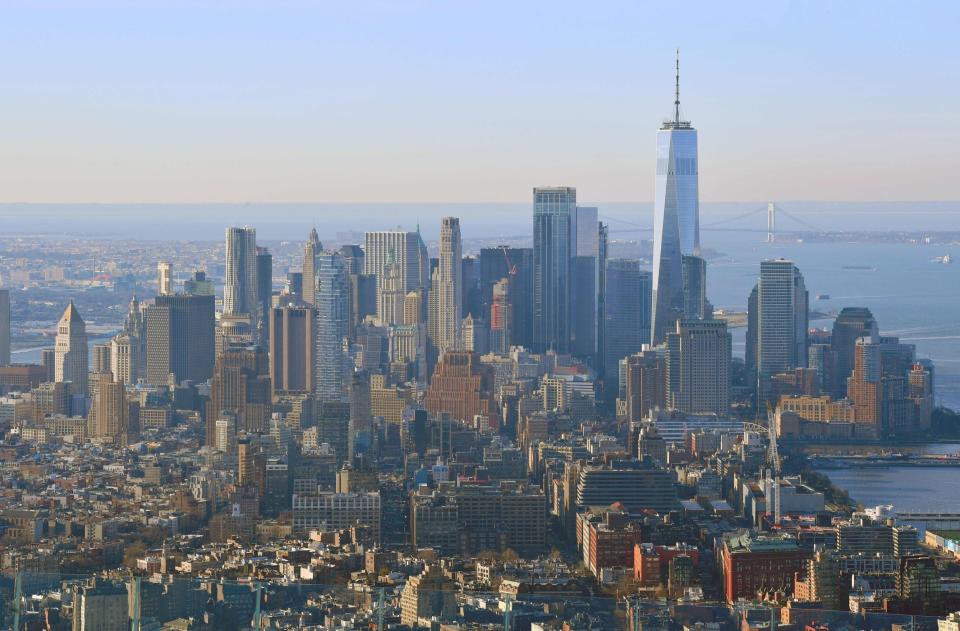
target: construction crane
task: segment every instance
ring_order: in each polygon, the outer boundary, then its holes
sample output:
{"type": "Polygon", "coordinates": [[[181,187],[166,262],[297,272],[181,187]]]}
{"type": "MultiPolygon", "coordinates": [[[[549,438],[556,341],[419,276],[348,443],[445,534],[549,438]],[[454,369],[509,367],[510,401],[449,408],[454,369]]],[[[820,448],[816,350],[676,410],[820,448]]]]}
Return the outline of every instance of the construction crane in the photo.
{"type": "Polygon", "coordinates": [[[508,249],[508,245],[500,245],[499,247],[503,253],[505,260],[507,266],[508,274],[511,278],[516,276],[517,270],[516,265],[512,264],[509,258],[508,249]]]}

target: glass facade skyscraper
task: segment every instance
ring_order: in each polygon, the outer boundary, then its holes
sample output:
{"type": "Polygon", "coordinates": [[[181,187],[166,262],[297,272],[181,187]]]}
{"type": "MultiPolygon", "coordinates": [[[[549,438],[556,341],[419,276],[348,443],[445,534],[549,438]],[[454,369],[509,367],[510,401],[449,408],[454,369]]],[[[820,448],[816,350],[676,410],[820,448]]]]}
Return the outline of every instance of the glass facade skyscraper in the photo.
{"type": "Polygon", "coordinates": [[[571,187],[534,188],[534,351],[541,352],[552,350],[561,354],[569,352],[570,331],[571,262],[574,242],[573,233],[576,208],[576,189],[571,187]]]}
{"type": "Polygon", "coordinates": [[[345,339],[348,335],[349,305],[349,282],[344,259],[340,254],[329,252],[320,252],[315,257],[316,291],[316,300],[315,395],[319,401],[342,401],[344,397],[344,386],[343,381],[345,358],[345,339]]]}
{"type": "Polygon", "coordinates": [[[684,313],[682,255],[700,255],[699,221],[697,132],[689,122],[680,120],[679,101],[679,90],[677,86],[674,119],[664,122],[657,135],[657,162],[655,184],[653,257],[653,288],[652,343],[659,343],[673,330],[676,320],[684,313]]]}
{"type": "Polygon", "coordinates": [[[639,261],[634,259],[611,259],[606,262],[605,279],[604,338],[605,342],[604,357],[604,369],[608,385],[607,390],[609,397],[618,392],[617,385],[620,359],[641,351],[642,345],[650,338],[649,327],[651,284],[651,276],[649,272],[641,270],[639,261]]]}
{"type": "Polygon", "coordinates": [[[757,368],[761,401],[767,400],[770,378],[780,373],[807,366],[808,296],[803,277],[792,261],[781,259],[762,261],[757,295],[756,338],[757,368]]]}

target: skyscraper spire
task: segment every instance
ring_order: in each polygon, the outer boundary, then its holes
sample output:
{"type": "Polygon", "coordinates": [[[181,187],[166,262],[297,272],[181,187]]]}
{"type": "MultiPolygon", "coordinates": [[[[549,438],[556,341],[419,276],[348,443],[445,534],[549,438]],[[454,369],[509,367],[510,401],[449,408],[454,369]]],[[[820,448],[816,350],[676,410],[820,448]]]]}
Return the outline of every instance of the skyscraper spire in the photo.
{"type": "Polygon", "coordinates": [[[675,87],[675,117],[674,122],[679,125],[680,121],[679,78],[679,49],[676,49],[676,64],[675,87]]]}

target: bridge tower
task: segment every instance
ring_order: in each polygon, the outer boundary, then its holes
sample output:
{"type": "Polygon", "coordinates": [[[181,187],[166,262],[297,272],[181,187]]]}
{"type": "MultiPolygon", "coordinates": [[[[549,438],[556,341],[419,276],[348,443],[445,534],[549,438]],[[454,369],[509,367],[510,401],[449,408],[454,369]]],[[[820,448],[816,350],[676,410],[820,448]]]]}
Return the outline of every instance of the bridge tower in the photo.
{"type": "Polygon", "coordinates": [[[773,202],[769,202],[767,208],[767,243],[775,243],[775,231],[776,207],[773,202]]]}

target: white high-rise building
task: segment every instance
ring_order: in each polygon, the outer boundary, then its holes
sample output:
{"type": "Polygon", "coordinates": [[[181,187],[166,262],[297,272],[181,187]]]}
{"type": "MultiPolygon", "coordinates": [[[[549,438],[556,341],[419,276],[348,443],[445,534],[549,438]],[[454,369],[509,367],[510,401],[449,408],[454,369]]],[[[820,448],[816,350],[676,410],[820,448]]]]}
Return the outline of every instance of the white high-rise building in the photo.
{"type": "Polygon", "coordinates": [[[700,255],[697,138],[697,132],[690,122],[681,120],[679,96],[679,61],[677,61],[676,91],[673,120],[665,121],[657,133],[657,160],[655,189],[653,255],[653,301],[651,331],[653,344],[661,343],[674,328],[677,319],[682,316],[684,308],[682,270],[682,255],[700,255]]]}
{"type": "Polygon", "coordinates": [[[231,227],[226,229],[226,258],[223,309],[225,315],[248,315],[252,318],[256,317],[258,312],[257,287],[257,270],[256,229],[248,227],[231,227]]]}
{"type": "Polygon", "coordinates": [[[396,273],[400,285],[390,289],[404,297],[408,291],[420,288],[425,289],[429,287],[430,261],[426,248],[418,231],[378,231],[365,233],[364,272],[375,276],[377,285],[377,313],[384,325],[403,323],[401,319],[396,321],[395,316],[399,310],[392,308],[393,303],[384,296],[385,287],[384,280],[389,265],[396,265],[396,273]]]}
{"type": "Polygon", "coordinates": [[[84,322],[72,300],[59,320],[55,342],[55,382],[73,382],[76,394],[86,395],[88,391],[88,370],[89,352],[84,322]]]}
{"type": "Polygon", "coordinates": [[[462,249],[459,219],[454,217],[444,217],[441,222],[440,247],[437,285],[433,289],[437,294],[437,338],[433,341],[440,355],[448,350],[460,348],[461,341],[462,285],[462,249]]]}
{"type": "Polygon", "coordinates": [[[158,295],[173,295],[172,268],[172,263],[165,261],[159,262],[157,267],[158,273],[158,295]]]}
{"type": "Polygon", "coordinates": [[[315,281],[315,256],[323,250],[316,228],[311,230],[307,243],[304,248],[304,253],[302,283],[303,301],[308,305],[314,305],[316,288],[315,281]]]}

